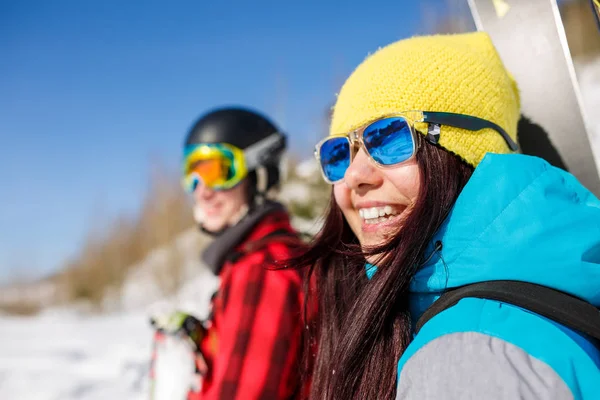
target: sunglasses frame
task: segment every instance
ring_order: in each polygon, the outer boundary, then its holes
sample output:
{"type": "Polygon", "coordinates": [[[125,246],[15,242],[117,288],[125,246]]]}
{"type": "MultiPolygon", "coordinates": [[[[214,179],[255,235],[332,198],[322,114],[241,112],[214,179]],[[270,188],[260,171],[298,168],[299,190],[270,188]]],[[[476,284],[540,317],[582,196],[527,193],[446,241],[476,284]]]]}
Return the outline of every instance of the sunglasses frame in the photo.
{"type": "Polygon", "coordinates": [[[334,184],[343,181],[344,178],[335,181],[331,181],[326,175],[323,167],[321,164],[321,159],[320,152],[323,145],[330,140],[340,138],[347,140],[349,144],[350,152],[350,164],[352,163],[355,156],[361,148],[365,151],[371,161],[380,168],[388,168],[397,166],[412,159],[415,155],[418,149],[417,142],[415,135],[414,123],[407,118],[405,114],[394,114],[392,115],[387,115],[369,122],[347,134],[337,134],[329,136],[319,141],[315,147],[314,155],[318,162],[323,179],[330,184],[334,184]],[[381,164],[373,158],[365,146],[363,136],[365,130],[373,124],[379,121],[390,118],[401,118],[405,118],[411,134],[413,147],[411,156],[407,159],[398,163],[392,164],[381,164]]]}
{"type": "Polygon", "coordinates": [[[493,122],[473,116],[463,114],[444,112],[416,111],[406,111],[406,112],[387,114],[366,123],[347,134],[335,134],[327,137],[318,142],[314,151],[314,155],[318,163],[323,177],[326,182],[330,184],[334,184],[343,181],[344,178],[336,181],[332,181],[328,179],[321,164],[321,159],[320,152],[323,144],[332,139],[339,138],[344,138],[349,141],[350,149],[350,165],[356,153],[362,148],[374,164],[381,168],[386,168],[395,167],[411,160],[417,154],[419,141],[416,138],[416,134],[415,123],[428,123],[428,129],[425,139],[436,146],[439,142],[441,124],[471,131],[477,131],[488,128],[494,130],[500,134],[507,144],[511,151],[515,152],[519,150],[519,147],[503,128],[493,122]],[[400,162],[392,164],[382,164],[378,162],[371,156],[364,143],[363,135],[365,130],[373,124],[379,121],[390,118],[401,118],[407,121],[413,142],[413,153],[409,158],[400,162]]]}

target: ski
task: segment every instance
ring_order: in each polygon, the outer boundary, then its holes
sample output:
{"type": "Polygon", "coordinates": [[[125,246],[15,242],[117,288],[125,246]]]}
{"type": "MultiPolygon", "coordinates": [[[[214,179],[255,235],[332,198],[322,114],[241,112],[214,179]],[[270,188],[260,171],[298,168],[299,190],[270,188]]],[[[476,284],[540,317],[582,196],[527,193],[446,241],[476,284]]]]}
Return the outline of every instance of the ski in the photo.
{"type": "Polygon", "coordinates": [[[586,126],[578,84],[565,33],[556,0],[468,0],[477,29],[489,33],[507,68],[517,80],[521,96],[522,113],[547,131],[551,141],[557,148],[568,169],[572,173],[590,190],[597,196],[600,196],[600,180],[590,141],[589,131],[586,126]]]}

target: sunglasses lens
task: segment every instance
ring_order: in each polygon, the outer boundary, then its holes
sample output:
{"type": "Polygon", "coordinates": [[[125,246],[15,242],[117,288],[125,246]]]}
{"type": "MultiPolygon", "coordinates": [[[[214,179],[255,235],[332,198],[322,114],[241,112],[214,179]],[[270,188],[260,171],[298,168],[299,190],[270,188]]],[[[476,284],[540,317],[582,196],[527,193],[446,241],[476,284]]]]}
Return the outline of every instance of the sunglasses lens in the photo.
{"type": "Polygon", "coordinates": [[[350,144],[348,139],[344,137],[337,137],[325,141],[320,148],[320,162],[322,170],[327,179],[332,182],[336,182],[342,180],[350,164],[350,144]]]}
{"type": "Polygon", "coordinates": [[[415,150],[415,146],[409,123],[402,117],[392,117],[383,119],[375,122],[368,126],[363,133],[363,139],[365,147],[370,156],[377,162],[382,165],[394,165],[405,161],[411,158],[415,150]]]}

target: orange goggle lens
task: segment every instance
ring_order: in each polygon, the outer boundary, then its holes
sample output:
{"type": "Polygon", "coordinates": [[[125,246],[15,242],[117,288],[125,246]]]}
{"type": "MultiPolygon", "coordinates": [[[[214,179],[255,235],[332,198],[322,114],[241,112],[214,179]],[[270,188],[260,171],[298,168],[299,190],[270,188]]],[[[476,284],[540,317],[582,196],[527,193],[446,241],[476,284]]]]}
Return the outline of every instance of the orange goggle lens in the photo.
{"type": "Polygon", "coordinates": [[[229,171],[231,166],[229,160],[225,158],[211,158],[196,162],[189,170],[184,179],[184,188],[191,193],[201,184],[214,189],[218,189],[224,186],[228,179],[229,171]]]}

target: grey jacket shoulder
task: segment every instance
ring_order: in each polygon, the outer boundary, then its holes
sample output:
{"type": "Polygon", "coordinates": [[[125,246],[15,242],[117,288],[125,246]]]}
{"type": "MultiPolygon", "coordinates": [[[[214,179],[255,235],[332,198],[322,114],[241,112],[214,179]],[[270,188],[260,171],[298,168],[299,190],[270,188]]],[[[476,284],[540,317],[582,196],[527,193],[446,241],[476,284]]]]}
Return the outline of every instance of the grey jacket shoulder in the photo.
{"type": "Polygon", "coordinates": [[[573,395],[567,385],[551,367],[530,355],[518,347],[501,339],[477,332],[460,332],[441,336],[426,344],[406,362],[399,377],[396,399],[438,400],[442,399],[455,400],[487,399],[492,400],[518,399],[527,400],[572,400],[573,395]]]}

